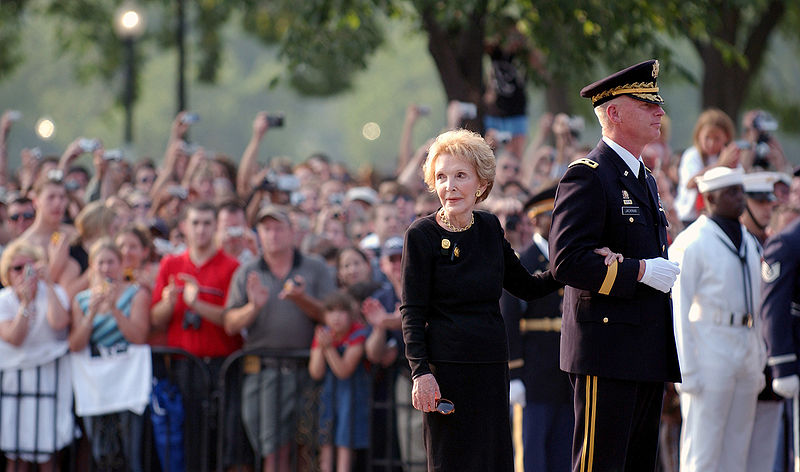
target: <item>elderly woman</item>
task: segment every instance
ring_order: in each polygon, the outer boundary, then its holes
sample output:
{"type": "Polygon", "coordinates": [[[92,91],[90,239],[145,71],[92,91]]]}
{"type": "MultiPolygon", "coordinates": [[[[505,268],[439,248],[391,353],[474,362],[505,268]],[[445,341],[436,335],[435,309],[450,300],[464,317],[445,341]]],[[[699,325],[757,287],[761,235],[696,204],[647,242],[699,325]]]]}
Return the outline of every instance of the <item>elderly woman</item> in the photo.
{"type": "MultiPolygon", "coordinates": [[[[406,232],[403,259],[402,328],[413,379],[412,400],[414,407],[424,412],[424,431],[429,471],[513,471],[513,463],[509,416],[509,378],[507,337],[499,306],[499,299],[503,289],[524,300],[539,297],[560,287],[549,272],[531,276],[523,266],[506,239],[498,218],[489,213],[475,210],[475,205],[485,199],[492,189],[495,172],[495,159],[490,148],[481,136],[466,130],[455,130],[441,134],[431,146],[423,168],[426,185],[438,196],[442,206],[439,211],[416,220],[406,232]]],[[[608,263],[617,255],[603,249],[608,263]]]]}
{"type": "Polygon", "coordinates": [[[0,292],[0,379],[2,391],[0,397],[0,447],[14,465],[9,464],[10,470],[28,470],[26,462],[39,463],[39,470],[53,470],[57,467],[54,454],[72,440],[73,427],[71,375],[69,362],[64,362],[63,357],[67,353],[68,301],[65,291],[42,277],[46,272],[43,251],[37,246],[18,240],[5,249],[0,260],[0,278],[5,286],[0,292]]]}

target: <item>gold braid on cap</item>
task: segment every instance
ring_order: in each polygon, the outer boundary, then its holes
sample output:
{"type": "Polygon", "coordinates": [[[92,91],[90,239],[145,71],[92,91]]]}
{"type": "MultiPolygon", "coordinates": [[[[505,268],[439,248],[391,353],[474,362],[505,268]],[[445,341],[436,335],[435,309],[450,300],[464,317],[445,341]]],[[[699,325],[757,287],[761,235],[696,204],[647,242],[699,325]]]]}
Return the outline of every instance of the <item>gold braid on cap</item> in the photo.
{"type": "Polygon", "coordinates": [[[531,207],[527,214],[528,218],[533,218],[541,214],[554,209],[554,199],[547,199],[536,205],[531,207]]]}
{"type": "Polygon", "coordinates": [[[659,92],[659,88],[655,82],[633,82],[635,83],[618,86],[604,91],[592,97],[592,103],[595,103],[600,100],[607,97],[625,94],[636,94],[657,93],[659,92]]]}

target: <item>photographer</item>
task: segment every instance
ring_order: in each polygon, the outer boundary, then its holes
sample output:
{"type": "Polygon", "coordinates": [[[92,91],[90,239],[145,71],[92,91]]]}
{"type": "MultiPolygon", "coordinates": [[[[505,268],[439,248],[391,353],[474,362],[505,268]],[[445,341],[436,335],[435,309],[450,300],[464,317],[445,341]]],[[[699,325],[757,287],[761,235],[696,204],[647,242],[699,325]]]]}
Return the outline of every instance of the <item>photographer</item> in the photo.
{"type": "Polygon", "coordinates": [[[780,172],[790,172],[791,170],[781,146],[773,133],[777,130],[779,125],[776,119],[769,113],[763,110],[754,109],[743,114],[742,123],[743,132],[742,139],[736,143],[743,149],[741,161],[746,170],[774,170],[780,172]]]}
{"type": "Polygon", "coordinates": [[[256,258],[259,252],[258,245],[254,231],[248,226],[243,207],[239,201],[233,200],[226,200],[219,205],[216,235],[217,245],[229,256],[236,259],[242,264],[246,263],[256,258]]]}

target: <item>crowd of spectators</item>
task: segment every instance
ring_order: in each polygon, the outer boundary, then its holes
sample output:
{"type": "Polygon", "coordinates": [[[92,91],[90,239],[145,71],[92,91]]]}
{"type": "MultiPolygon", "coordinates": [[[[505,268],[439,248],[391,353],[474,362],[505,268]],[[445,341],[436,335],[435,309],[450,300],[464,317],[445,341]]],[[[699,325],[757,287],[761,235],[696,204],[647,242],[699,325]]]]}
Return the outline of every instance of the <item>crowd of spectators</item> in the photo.
{"type": "MultiPolygon", "coordinates": [[[[241,437],[268,470],[289,470],[291,445],[308,446],[294,434],[300,421],[324,421],[318,429],[323,470],[348,469],[353,460],[349,451],[368,445],[366,425],[335,426],[347,417],[366,423],[368,415],[347,408],[366,394],[364,362],[373,369],[400,364],[398,383],[384,395],[410,398],[410,372],[404,360],[398,307],[403,234],[414,218],[437,211],[440,201],[424,187],[422,167],[430,141],[414,149],[414,134],[425,107],[408,106],[396,166],[391,175],[354,171],[322,152],[299,160],[268,156],[271,121],[267,112],[258,114],[241,158],[211,153],[186,138],[191,122],[184,111],[173,120],[163,158],[132,161],[96,139],[76,138],[60,156],[42,155],[36,148],[24,148],[19,156],[7,156],[7,142],[13,138],[13,114],[7,111],[0,119],[0,243],[4,247],[0,263],[0,367],[2,384],[0,445],[8,461],[23,467],[37,461],[45,471],[57,468],[56,453],[73,439],[73,420],[82,424],[97,465],[121,458],[131,470],[141,470],[139,451],[131,438],[140,435],[151,375],[132,346],[163,345],[180,348],[201,359],[215,376],[226,357],[239,349],[311,350],[311,362],[275,384],[286,368],[261,358],[247,359],[226,396],[229,417],[219,427],[228,438],[241,437]],[[13,397],[30,386],[36,375],[45,380],[38,388],[53,391],[53,398],[8,409],[13,397]],[[129,362],[138,365],[124,382],[84,363],[101,359],[112,372],[129,362]],[[324,384],[322,401],[304,394],[317,380],[324,384]],[[291,412],[310,401],[313,419],[299,418],[291,412]],[[120,447],[109,446],[109,424],[125,425],[115,429],[120,447]],[[76,378],[110,381],[115,385],[76,385],[76,378]],[[91,154],[91,169],[75,164],[82,154],[91,154]],[[111,405],[101,399],[111,398],[107,388],[123,396],[111,405]],[[52,414],[28,415],[26,408],[44,408],[52,414]]],[[[775,200],[753,226],[767,232],[785,224],[784,215],[800,215],[800,187],[763,111],[747,112],[738,141],[732,119],[719,110],[707,110],[698,118],[692,143],[670,143],[669,118],[663,118],[661,139],[648,145],[641,156],[657,180],[672,239],[703,211],[693,179],[714,165],[775,172],[775,200]]],[[[563,114],[541,116],[531,139],[490,126],[485,137],[496,153],[497,173],[492,194],[481,206],[499,216],[512,247],[519,253],[532,244],[534,228],[522,208],[531,195],[555,183],[571,162],[590,150],[581,140],[582,120],[563,114]]],[[[186,410],[186,445],[196,449],[197,415],[191,412],[204,406],[194,390],[192,363],[173,363],[186,410]]],[[[398,409],[396,421],[402,458],[413,463],[422,451],[420,412],[398,409]]],[[[453,101],[447,108],[448,129],[459,127],[470,108],[453,101]]],[[[254,459],[226,449],[221,459],[228,468],[254,459]]],[[[187,455],[187,470],[196,470],[200,454],[187,455]]],[[[435,136],[440,130],[427,129],[426,136],[435,136]]]]}

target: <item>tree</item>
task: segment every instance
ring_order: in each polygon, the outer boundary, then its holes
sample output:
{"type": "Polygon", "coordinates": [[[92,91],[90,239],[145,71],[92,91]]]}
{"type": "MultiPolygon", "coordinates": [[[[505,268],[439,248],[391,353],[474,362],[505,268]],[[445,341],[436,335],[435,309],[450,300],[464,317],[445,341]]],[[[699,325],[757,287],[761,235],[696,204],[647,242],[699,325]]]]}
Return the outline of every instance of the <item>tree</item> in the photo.
{"type": "MultiPolygon", "coordinates": [[[[673,34],[687,35],[703,62],[702,91],[702,108],[715,107],[724,111],[734,119],[738,116],[753,82],[761,69],[771,35],[780,25],[787,12],[787,2],[783,0],[753,1],[738,1],[709,0],[668,4],[665,9],[676,21],[670,29],[673,34]]],[[[797,4],[792,2],[794,9],[797,4]]]]}
{"type": "MultiPolygon", "coordinates": [[[[596,75],[598,66],[617,68],[646,57],[658,57],[666,63],[664,69],[676,69],[689,78],[694,75],[679,63],[670,63],[670,39],[689,38],[703,62],[702,84],[703,107],[716,106],[736,117],[760,69],[773,32],[790,16],[792,26],[800,22],[800,5],[784,0],[668,0],[663,2],[582,0],[345,0],[207,0],[191,3],[199,77],[213,82],[224,49],[220,31],[235,11],[241,11],[244,29],[267,44],[276,45],[286,66],[285,80],[302,93],[314,95],[336,94],[348,88],[357,72],[367,67],[369,58],[383,42],[385,22],[400,18],[410,21],[427,36],[429,52],[436,65],[447,99],[482,103],[484,47],[488,36],[502,33],[500,20],[512,20],[527,37],[536,61],[525,62],[530,79],[547,88],[548,108],[552,111],[568,111],[576,94],[569,92],[596,75]]],[[[46,0],[42,11],[60,18],[59,34],[63,48],[76,56],[80,75],[113,78],[121,66],[120,44],[113,35],[109,19],[113,6],[102,0],[76,0],[68,2],[46,0]]],[[[5,73],[21,58],[14,56],[16,29],[4,28],[0,36],[0,65],[5,73]]],[[[0,4],[0,20],[12,25],[28,4],[23,0],[14,0],[0,4]]],[[[158,18],[170,18],[174,0],[140,0],[158,18]]],[[[173,25],[168,21],[155,26],[158,47],[170,47],[174,44],[173,25]]],[[[787,33],[797,38],[797,28],[787,28],[787,33]]]]}
{"type": "Polygon", "coordinates": [[[21,28],[23,23],[22,20],[25,4],[25,0],[10,0],[0,2],[0,38],[0,79],[8,74],[21,62],[22,58],[19,52],[19,40],[21,28]]]}

